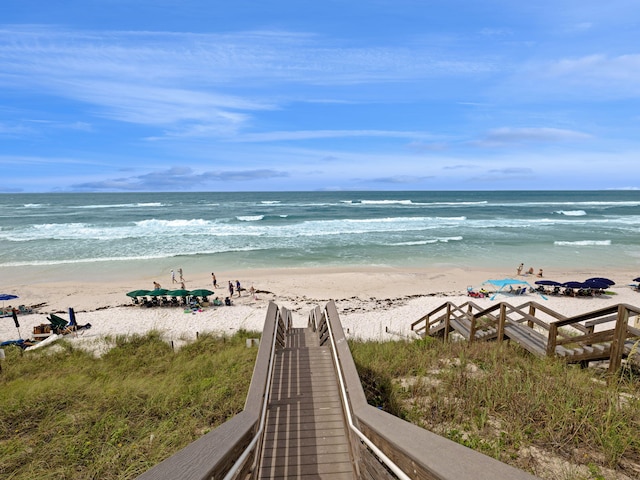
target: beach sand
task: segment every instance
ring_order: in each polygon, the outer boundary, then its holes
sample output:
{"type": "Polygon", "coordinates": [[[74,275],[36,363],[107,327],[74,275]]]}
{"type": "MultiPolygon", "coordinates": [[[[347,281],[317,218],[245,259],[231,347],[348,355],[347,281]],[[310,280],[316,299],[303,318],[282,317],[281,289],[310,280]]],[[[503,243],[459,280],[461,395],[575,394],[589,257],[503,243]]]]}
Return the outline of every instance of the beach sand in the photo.
{"type": "MultiPolygon", "coordinates": [[[[239,280],[247,291],[252,286],[259,292],[254,300],[246,290],[233,298],[234,305],[230,307],[205,307],[202,312],[186,313],[179,307],[160,307],[146,308],[135,305],[124,293],[137,289],[152,289],[155,280],[168,289],[180,287],[171,283],[169,272],[162,278],[131,272],[123,272],[120,278],[101,279],[99,274],[88,278],[70,278],[57,282],[20,280],[9,285],[3,280],[0,292],[18,295],[19,299],[5,302],[5,306],[37,306],[33,314],[19,316],[20,327],[19,332],[10,316],[0,319],[0,341],[31,337],[34,326],[48,323],[46,316],[53,311],[68,319],[67,309],[73,306],[79,324],[91,323],[92,328],[77,335],[64,336],[72,343],[99,352],[107,348],[103,338],[121,335],[142,334],[152,330],[160,331],[166,339],[177,345],[193,340],[200,333],[233,334],[240,329],[261,332],[269,300],[293,312],[294,326],[306,326],[309,311],[316,305],[324,306],[328,300],[335,300],[345,332],[352,338],[383,341],[401,338],[416,338],[410,325],[430,311],[448,301],[461,304],[470,299],[466,294],[468,286],[478,289],[484,280],[509,277],[534,283],[538,278],[534,276],[516,276],[515,265],[513,271],[478,269],[400,269],[396,268],[292,269],[251,270],[216,272],[219,286],[215,295],[223,298],[228,295],[227,282],[239,280]]],[[[533,293],[522,296],[497,295],[495,299],[473,299],[477,304],[489,306],[499,301],[507,301],[515,305],[534,300],[567,317],[621,303],[640,306],[640,293],[629,286],[639,272],[623,271],[595,272],[586,270],[558,271],[545,270],[545,278],[558,281],[579,280],[603,275],[617,282],[609,290],[615,294],[584,298],[548,296],[546,300],[533,293]]],[[[186,289],[206,288],[212,289],[210,271],[185,272],[186,289]]]]}

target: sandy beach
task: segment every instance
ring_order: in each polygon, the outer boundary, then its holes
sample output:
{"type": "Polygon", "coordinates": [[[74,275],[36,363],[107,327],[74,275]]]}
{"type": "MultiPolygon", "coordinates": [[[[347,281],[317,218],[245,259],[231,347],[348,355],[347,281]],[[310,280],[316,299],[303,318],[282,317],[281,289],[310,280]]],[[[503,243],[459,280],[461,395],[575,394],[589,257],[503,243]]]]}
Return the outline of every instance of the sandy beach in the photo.
{"type": "MultiPolygon", "coordinates": [[[[261,331],[269,300],[294,312],[294,323],[298,326],[305,325],[309,311],[316,305],[322,306],[329,300],[335,300],[345,330],[349,336],[370,340],[390,340],[404,337],[415,338],[410,324],[446,301],[462,304],[469,299],[466,293],[468,286],[478,289],[486,279],[511,277],[534,284],[538,278],[533,275],[516,276],[514,271],[478,269],[406,269],[405,268],[293,269],[248,270],[216,272],[218,287],[215,294],[223,298],[228,295],[228,281],[239,280],[245,289],[240,297],[234,295],[232,307],[206,307],[195,313],[179,307],[139,307],[125,293],[137,289],[152,289],[154,280],[166,288],[173,288],[168,271],[164,278],[125,272],[118,278],[69,278],[61,282],[35,282],[24,279],[15,284],[2,286],[2,292],[20,296],[4,305],[34,307],[34,313],[19,316],[20,327],[19,332],[10,317],[1,318],[0,327],[0,341],[31,337],[34,327],[47,322],[46,316],[53,311],[68,319],[68,307],[74,307],[79,325],[90,323],[92,328],[77,335],[66,335],[66,340],[98,352],[105,346],[104,337],[145,333],[151,330],[160,331],[166,339],[178,345],[193,339],[200,333],[232,334],[240,329],[261,331]],[[258,291],[257,298],[252,298],[247,291],[252,286],[258,291]]],[[[498,295],[495,299],[474,299],[479,305],[505,301],[517,304],[535,300],[567,317],[618,303],[640,305],[640,293],[629,286],[639,273],[619,270],[606,272],[606,276],[617,283],[608,290],[614,294],[583,298],[549,296],[545,299],[534,293],[521,296],[498,295]]],[[[565,271],[547,270],[544,277],[558,281],[584,280],[604,273],[584,270],[565,271]]],[[[212,289],[210,272],[185,272],[186,289],[207,288],[212,289]]]]}

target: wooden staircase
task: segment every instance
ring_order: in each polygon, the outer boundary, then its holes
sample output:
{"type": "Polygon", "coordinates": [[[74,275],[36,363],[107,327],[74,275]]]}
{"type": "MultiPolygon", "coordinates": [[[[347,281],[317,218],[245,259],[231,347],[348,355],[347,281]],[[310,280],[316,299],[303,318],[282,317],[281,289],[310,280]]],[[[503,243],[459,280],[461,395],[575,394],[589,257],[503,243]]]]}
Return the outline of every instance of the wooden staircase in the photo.
{"type": "Polygon", "coordinates": [[[448,339],[454,333],[468,341],[509,340],[514,341],[533,354],[540,356],[556,356],[570,363],[580,363],[585,366],[591,361],[609,360],[609,372],[616,372],[620,367],[623,359],[639,364],[637,352],[640,348],[640,329],[629,326],[629,318],[633,315],[640,315],[640,308],[625,304],[619,304],[571,317],[564,316],[536,302],[529,302],[515,307],[504,301],[485,309],[470,300],[461,305],[446,302],[412,324],[411,329],[422,337],[430,336],[448,339]]]}

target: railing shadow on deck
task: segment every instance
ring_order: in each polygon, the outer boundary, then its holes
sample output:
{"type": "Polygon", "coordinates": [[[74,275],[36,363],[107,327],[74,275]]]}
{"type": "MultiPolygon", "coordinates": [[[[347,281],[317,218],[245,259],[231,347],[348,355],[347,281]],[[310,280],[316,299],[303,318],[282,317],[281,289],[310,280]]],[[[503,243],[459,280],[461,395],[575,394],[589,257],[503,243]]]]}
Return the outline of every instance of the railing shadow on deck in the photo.
{"type": "Polygon", "coordinates": [[[452,332],[456,332],[469,341],[486,340],[513,340],[532,353],[537,355],[557,356],[571,363],[579,363],[586,367],[589,361],[600,360],[609,360],[609,373],[614,373],[620,368],[622,359],[632,353],[634,340],[640,338],[640,330],[629,325],[629,316],[640,314],[640,308],[625,304],[615,305],[570,317],[562,315],[534,301],[515,306],[503,301],[484,309],[472,302],[467,302],[459,306],[450,302],[446,302],[411,324],[411,328],[419,336],[440,336],[447,340],[452,332]],[[595,331],[597,325],[599,330],[595,331]]]}

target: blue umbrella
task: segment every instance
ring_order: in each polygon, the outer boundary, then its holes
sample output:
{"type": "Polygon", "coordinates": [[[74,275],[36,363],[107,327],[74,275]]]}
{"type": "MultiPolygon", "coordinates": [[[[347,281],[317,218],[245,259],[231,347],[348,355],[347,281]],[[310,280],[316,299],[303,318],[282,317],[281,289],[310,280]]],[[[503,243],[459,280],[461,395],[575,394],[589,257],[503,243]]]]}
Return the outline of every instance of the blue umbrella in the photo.
{"type": "MultiPolygon", "coordinates": [[[[2,312],[4,313],[4,301],[9,300],[11,300],[19,298],[18,296],[10,294],[0,294],[0,300],[2,300],[3,304],[2,312]]],[[[21,335],[19,329],[20,326],[15,310],[11,312],[15,325],[18,330],[19,335],[21,338],[21,335]]]]}
{"type": "Polygon", "coordinates": [[[5,312],[4,305],[4,301],[9,300],[11,300],[19,298],[18,296],[10,294],[0,294],[0,299],[3,303],[2,308],[2,312],[3,316],[5,312]]]}
{"type": "Polygon", "coordinates": [[[559,286],[563,285],[559,282],[551,280],[541,280],[534,282],[534,283],[538,285],[553,286],[559,286]]]}
{"type": "Polygon", "coordinates": [[[640,282],[640,277],[636,277],[638,278],[633,279],[633,281],[640,282]]]}
{"type": "Polygon", "coordinates": [[[590,288],[597,289],[605,289],[610,287],[611,285],[610,283],[606,282],[599,281],[598,279],[592,279],[584,282],[584,285],[590,288]]]}
{"type": "Polygon", "coordinates": [[[600,277],[595,277],[585,280],[585,283],[589,283],[593,282],[594,283],[605,284],[609,286],[615,285],[615,282],[609,279],[600,277]]]}
{"type": "Polygon", "coordinates": [[[567,288],[585,288],[589,286],[587,285],[586,285],[582,282],[574,281],[569,281],[564,283],[561,285],[567,288]]]}

